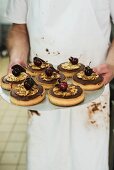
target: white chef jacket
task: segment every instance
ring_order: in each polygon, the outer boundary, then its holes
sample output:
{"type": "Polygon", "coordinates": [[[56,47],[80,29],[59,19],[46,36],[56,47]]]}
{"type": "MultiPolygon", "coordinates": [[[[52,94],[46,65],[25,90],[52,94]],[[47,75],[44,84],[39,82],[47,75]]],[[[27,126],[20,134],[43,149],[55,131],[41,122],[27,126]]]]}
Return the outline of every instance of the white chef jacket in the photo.
{"type": "Polygon", "coordinates": [[[10,0],[9,3],[7,13],[6,13],[10,21],[16,23],[27,23],[30,38],[32,58],[36,53],[41,57],[45,59],[54,63],[58,64],[66,59],[70,56],[80,56],[80,60],[87,64],[91,61],[92,62],[91,66],[98,65],[101,63],[103,63],[106,55],[109,44],[110,30],[110,14],[112,17],[113,22],[114,20],[114,0],[85,0],[87,1],[79,0],[57,0],[59,1],[53,0],[36,0],[38,1],[32,0],[10,0]],[[49,53],[45,50],[48,49],[49,53]]]}
{"type": "MultiPolygon", "coordinates": [[[[67,60],[71,56],[78,56],[80,61],[87,65],[91,60],[91,66],[96,66],[105,62],[105,59],[109,45],[110,33],[111,29],[110,16],[112,17],[112,21],[114,22],[114,0],[46,0],[10,0],[6,14],[7,17],[11,22],[21,24],[26,23],[29,32],[31,51],[31,58],[36,54],[43,59],[56,65],[67,60]]],[[[109,131],[109,94],[108,87],[106,87],[103,94],[95,100],[89,103],[73,108],[67,108],[56,110],[42,112],[40,116],[35,115],[31,117],[31,121],[28,127],[28,162],[27,160],[28,170],[84,170],[108,170],[108,153],[109,131]],[[97,110],[93,109],[94,105],[98,106],[97,110]]]]}

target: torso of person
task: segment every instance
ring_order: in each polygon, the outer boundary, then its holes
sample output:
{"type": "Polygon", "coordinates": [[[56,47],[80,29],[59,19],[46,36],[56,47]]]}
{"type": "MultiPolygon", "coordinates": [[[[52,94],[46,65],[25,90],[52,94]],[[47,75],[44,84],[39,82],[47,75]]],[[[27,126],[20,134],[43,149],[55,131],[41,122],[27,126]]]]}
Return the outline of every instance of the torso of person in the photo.
{"type": "Polygon", "coordinates": [[[109,1],[107,0],[66,0],[28,0],[28,4],[27,23],[30,39],[31,47],[31,57],[33,58],[36,54],[40,57],[54,64],[59,64],[65,61],[71,56],[76,56],[85,64],[89,64],[90,61],[92,66],[96,66],[100,64],[105,62],[105,59],[109,45],[110,30],[111,30],[110,18],[109,1]]]}
{"type": "MultiPolygon", "coordinates": [[[[28,167],[32,170],[40,169],[45,170],[45,169],[56,170],[72,170],[76,169],[80,170],[84,169],[89,170],[94,170],[94,168],[98,170],[108,170],[108,160],[109,122],[109,91],[104,90],[103,94],[95,100],[84,105],[80,105],[73,108],[66,108],[57,110],[45,110],[41,112],[40,116],[34,115],[31,119],[29,133],[28,167]]],[[[91,66],[96,66],[105,62],[105,59],[109,45],[110,32],[111,28],[110,19],[109,0],[27,0],[28,6],[27,21],[27,25],[30,38],[31,52],[31,60],[36,54],[41,58],[56,65],[66,61],[71,56],[79,57],[80,62],[87,65],[91,62],[91,66]]]]}

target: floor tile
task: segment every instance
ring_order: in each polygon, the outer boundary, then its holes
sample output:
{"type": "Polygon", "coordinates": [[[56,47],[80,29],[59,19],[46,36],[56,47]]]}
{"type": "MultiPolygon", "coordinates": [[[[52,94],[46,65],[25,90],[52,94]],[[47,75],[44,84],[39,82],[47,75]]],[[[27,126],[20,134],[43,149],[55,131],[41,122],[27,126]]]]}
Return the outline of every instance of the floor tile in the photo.
{"type": "Polygon", "coordinates": [[[0,132],[11,132],[12,128],[13,128],[13,124],[2,124],[1,122],[0,127],[0,132]]]}
{"type": "Polygon", "coordinates": [[[8,140],[10,133],[11,132],[0,132],[0,142],[4,142],[8,141],[8,140]]]}
{"type": "Polygon", "coordinates": [[[16,120],[16,124],[27,124],[27,119],[28,121],[27,117],[18,117],[17,122],[16,120]]]}
{"type": "Polygon", "coordinates": [[[0,115],[0,123],[2,121],[3,117],[3,115],[0,115]]]}
{"type": "MultiPolygon", "coordinates": [[[[19,160],[20,154],[21,153],[10,153],[4,152],[4,154],[2,156],[1,160],[1,164],[17,164],[19,160]]],[[[8,170],[9,170],[9,169],[8,168],[8,170]]]]}
{"type": "Polygon", "coordinates": [[[7,102],[2,99],[1,101],[2,103],[0,107],[2,110],[7,110],[7,109],[9,105],[7,102]]]}
{"type": "Polygon", "coordinates": [[[0,170],[16,170],[16,165],[0,165],[0,170]]]}
{"type": "Polygon", "coordinates": [[[15,170],[27,170],[26,166],[24,165],[20,165],[16,167],[18,168],[15,170]]]}
{"type": "Polygon", "coordinates": [[[11,116],[7,116],[5,115],[2,120],[2,123],[7,124],[11,124],[15,123],[16,119],[16,117],[15,116],[9,117],[11,116]]]}
{"type": "MultiPolygon", "coordinates": [[[[4,153],[0,152],[0,161],[1,159],[1,158],[3,154],[4,153]]],[[[1,170],[1,169],[0,168],[0,170],[1,170]]]]}
{"type": "Polygon", "coordinates": [[[14,129],[13,127],[13,132],[25,132],[26,134],[27,128],[26,122],[25,124],[15,124],[14,129]]]}
{"type": "Polygon", "coordinates": [[[6,142],[0,142],[0,152],[3,152],[5,148],[6,144],[6,142]]]}
{"type": "Polygon", "coordinates": [[[25,141],[23,148],[23,152],[26,152],[27,150],[27,143],[25,141]]]}
{"type": "Polygon", "coordinates": [[[19,164],[25,164],[26,166],[27,157],[26,153],[22,153],[19,161],[19,164]]]}
{"type": "MultiPolygon", "coordinates": [[[[3,116],[5,114],[5,110],[1,109],[0,110],[0,116],[3,116]]],[[[2,102],[1,103],[2,105],[2,102]]]]}
{"type": "Polygon", "coordinates": [[[8,106],[9,111],[10,110],[15,111],[19,111],[19,106],[18,106],[11,104],[8,106]]]}
{"type": "Polygon", "coordinates": [[[12,109],[10,110],[9,108],[8,110],[5,114],[5,116],[12,117],[17,117],[18,113],[18,111],[12,111],[12,109]]]}
{"type": "Polygon", "coordinates": [[[26,139],[26,133],[17,132],[19,133],[17,133],[15,132],[11,134],[9,138],[9,142],[24,142],[26,139]]]}
{"type": "Polygon", "coordinates": [[[5,152],[21,152],[23,147],[23,142],[15,142],[17,143],[11,142],[13,143],[9,142],[8,142],[7,146],[6,144],[5,152]]]}

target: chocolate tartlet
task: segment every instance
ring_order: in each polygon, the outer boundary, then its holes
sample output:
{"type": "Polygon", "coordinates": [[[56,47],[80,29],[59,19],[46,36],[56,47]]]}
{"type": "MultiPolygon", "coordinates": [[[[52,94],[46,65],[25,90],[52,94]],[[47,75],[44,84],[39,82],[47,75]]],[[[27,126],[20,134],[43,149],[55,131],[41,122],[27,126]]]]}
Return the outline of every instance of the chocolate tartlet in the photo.
{"type": "Polygon", "coordinates": [[[54,87],[49,90],[48,95],[49,101],[53,104],[59,106],[72,106],[76,105],[80,103],[84,100],[84,94],[82,88],[80,86],[76,86],[72,84],[67,84],[67,82],[60,82],[59,84],[54,86],[54,87]]]}
{"type": "Polygon", "coordinates": [[[36,76],[43,72],[47,67],[51,66],[53,65],[45,61],[38,57],[34,57],[33,60],[33,62],[29,63],[27,67],[27,73],[32,76],[36,76]]]}
{"type": "Polygon", "coordinates": [[[9,74],[2,77],[1,80],[1,86],[3,89],[10,90],[16,85],[21,83],[25,80],[27,76],[26,71],[23,67],[17,64],[13,66],[12,67],[12,73],[9,73],[9,74]]]}
{"type": "Polygon", "coordinates": [[[60,63],[62,64],[58,65],[57,69],[65,75],[66,77],[70,78],[71,77],[76,73],[84,69],[84,65],[78,62],[78,58],[76,58],[70,57],[68,62],[60,63]]]}
{"type": "Polygon", "coordinates": [[[57,71],[54,67],[50,67],[46,69],[45,70],[45,71],[39,75],[38,74],[37,80],[39,85],[40,84],[46,89],[48,89],[52,87],[56,84],[58,79],[61,79],[59,80],[63,81],[67,78],[63,75],[65,74],[59,73],[58,69],[57,71]]]}
{"type": "Polygon", "coordinates": [[[99,89],[104,85],[103,82],[103,78],[102,76],[97,74],[88,66],[86,66],[84,71],[81,71],[73,76],[73,83],[74,85],[78,85],[80,86],[85,90],[95,90],[99,89]]]}
{"type": "Polygon", "coordinates": [[[40,103],[43,99],[44,101],[45,96],[45,92],[44,88],[40,85],[36,84],[32,78],[28,78],[21,84],[19,84],[12,89],[10,93],[10,100],[13,104],[23,106],[29,106],[34,105],[40,103]]]}

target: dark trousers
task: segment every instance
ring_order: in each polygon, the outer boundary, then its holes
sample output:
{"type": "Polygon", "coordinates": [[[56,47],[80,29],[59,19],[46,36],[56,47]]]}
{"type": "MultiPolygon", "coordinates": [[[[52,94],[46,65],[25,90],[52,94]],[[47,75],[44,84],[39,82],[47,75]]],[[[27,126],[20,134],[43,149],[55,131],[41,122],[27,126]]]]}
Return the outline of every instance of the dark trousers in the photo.
{"type": "Polygon", "coordinates": [[[111,112],[110,115],[110,136],[109,151],[109,170],[114,170],[114,78],[111,82],[110,87],[111,92],[110,103],[111,112]]]}

